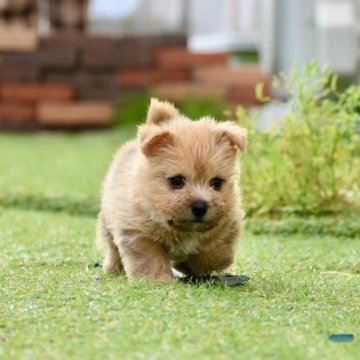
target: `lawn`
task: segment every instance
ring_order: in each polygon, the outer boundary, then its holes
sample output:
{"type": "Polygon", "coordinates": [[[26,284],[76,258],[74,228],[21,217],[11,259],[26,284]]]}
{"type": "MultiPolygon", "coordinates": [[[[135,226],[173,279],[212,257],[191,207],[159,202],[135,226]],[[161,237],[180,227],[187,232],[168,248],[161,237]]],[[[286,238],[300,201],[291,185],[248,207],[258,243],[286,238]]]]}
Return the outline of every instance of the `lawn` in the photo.
{"type": "Polygon", "coordinates": [[[95,205],[102,177],[118,144],[126,139],[133,130],[117,130],[111,132],[70,135],[0,135],[0,245],[1,261],[0,284],[2,299],[0,310],[0,358],[9,359],[170,359],[357,359],[360,352],[359,334],[360,324],[360,242],[357,230],[357,217],[349,217],[341,226],[352,226],[353,232],[338,231],[338,220],[290,219],[288,228],[266,219],[270,231],[258,224],[262,220],[248,221],[240,246],[237,262],[231,271],[251,275],[250,283],[234,288],[205,285],[156,285],[143,282],[130,284],[124,278],[105,275],[93,264],[101,258],[94,245],[95,205]],[[350,343],[332,343],[327,339],[331,333],[353,333],[356,339],[350,343]],[[85,202],[91,198],[91,209],[73,206],[85,202]],[[317,231],[327,226],[329,231],[317,231]]]}

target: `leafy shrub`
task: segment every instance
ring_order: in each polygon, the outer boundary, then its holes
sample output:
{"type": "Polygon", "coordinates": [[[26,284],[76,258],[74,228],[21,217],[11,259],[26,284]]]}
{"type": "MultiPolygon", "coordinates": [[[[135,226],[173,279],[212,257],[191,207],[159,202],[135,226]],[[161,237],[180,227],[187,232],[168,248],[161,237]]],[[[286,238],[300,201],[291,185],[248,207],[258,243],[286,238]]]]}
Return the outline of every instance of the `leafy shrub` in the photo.
{"type": "Polygon", "coordinates": [[[121,96],[118,101],[118,109],[116,115],[116,126],[126,126],[128,125],[133,126],[137,125],[141,123],[145,120],[147,111],[149,104],[150,98],[146,92],[134,92],[136,91],[126,93],[121,96]]]}
{"type": "Polygon", "coordinates": [[[280,117],[271,131],[263,132],[256,129],[254,116],[248,115],[242,107],[238,108],[237,117],[240,124],[248,128],[250,141],[247,154],[243,157],[242,168],[242,176],[244,199],[244,204],[249,215],[255,214],[312,213],[340,212],[350,208],[359,207],[360,199],[360,162],[359,125],[360,87],[352,85],[342,92],[337,91],[337,77],[331,73],[327,67],[322,68],[315,61],[302,68],[295,66],[288,76],[282,75],[274,79],[274,86],[283,87],[289,92],[288,113],[280,117]]]}

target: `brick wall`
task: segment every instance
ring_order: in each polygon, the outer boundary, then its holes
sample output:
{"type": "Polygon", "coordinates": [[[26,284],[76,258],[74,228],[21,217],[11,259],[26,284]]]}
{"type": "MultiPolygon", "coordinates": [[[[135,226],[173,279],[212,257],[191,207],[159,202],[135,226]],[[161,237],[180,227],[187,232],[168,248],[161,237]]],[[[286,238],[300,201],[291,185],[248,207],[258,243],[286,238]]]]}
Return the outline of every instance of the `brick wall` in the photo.
{"type": "MultiPolygon", "coordinates": [[[[55,127],[88,126],[105,126],[110,124],[113,111],[113,100],[117,98],[126,86],[122,85],[118,74],[129,69],[141,69],[145,72],[155,66],[158,50],[164,47],[184,46],[187,38],[183,35],[148,36],[116,39],[90,36],[79,33],[63,33],[44,38],[38,38],[36,48],[31,51],[27,48],[21,48],[18,43],[16,49],[0,50],[0,128],[20,130],[55,127]]],[[[177,75],[170,75],[167,79],[174,80],[177,75]]],[[[0,48],[8,49],[7,43],[0,48]]],[[[129,79],[131,85],[133,80],[129,79]]],[[[185,79],[184,75],[180,78],[185,79]]]]}
{"type": "Polygon", "coordinates": [[[24,49],[0,51],[0,129],[29,129],[71,127],[105,126],[110,125],[113,112],[113,100],[121,96],[123,91],[141,89],[150,87],[154,96],[173,101],[185,96],[197,97],[224,98],[231,103],[240,103],[246,106],[251,106],[257,104],[254,87],[257,82],[262,81],[268,84],[268,77],[257,67],[247,67],[231,68],[228,64],[229,57],[228,53],[214,54],[192,54],[186,50],[186,37],[182,35],[170,35],[117,38],[94,37],[78,33],[60,33],[49,37],[37,39],[36,48],[31,51],[24,49]]]}

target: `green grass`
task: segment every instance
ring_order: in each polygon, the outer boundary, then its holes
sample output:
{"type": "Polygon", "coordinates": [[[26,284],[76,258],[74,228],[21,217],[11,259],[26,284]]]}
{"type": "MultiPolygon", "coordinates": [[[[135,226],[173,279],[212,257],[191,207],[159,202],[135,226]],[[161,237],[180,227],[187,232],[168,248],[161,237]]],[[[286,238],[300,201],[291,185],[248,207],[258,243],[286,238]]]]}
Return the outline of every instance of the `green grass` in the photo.
{"type": "Polygon", "coordinates": [[[129,284],[124,277],[107,276],[92,264],[101,258],[94,245],[96,202],[100,184],[114,150],[131,130],[77,135],[0,135],[0,292],[2,300],[0,308],[0,358],[11,359],[262,359],[357,359],[360,351],[359,337],[360,321],[360,246],[357,217],[352,215],[345,219],[325,218],[321,220],[294,218],[287,220],[254,219],[248,225],[240,244],[238,259],[231,271],[251,275],[251,281],[239,288],[227,288],[208,285],[156,285],[143,282],[129,284]],[[351,343],[335,344],[328,341],[328,335],[341,332],[353,333],[356,339],[351,343]]]}
{"type": "Polygon", "coordinates": [[[4,134],[0,135],[0,181],[0,193],[7,192],[25,194],[31,193],[49,196],[72,198],[82,198],[90,196],[98,196],[100,184],[114,152],[121,142],[125,140],[136,131],[133,127],[110,132],[101,132],[85,134],[54,134],[22,135],[4,134]]]}
{"type": "Polygon", "coordinates": [[[0,331],[6,340],[0,343],[0,356],[13,359],[38,358],[160,358],[167,359],[171,353],[173,358],[216,358],[231,359],[236,358],[355,359],[360,349],[358,339],[349,344],[332,344],[326,339],[330,333],[349,332],[357,335],[360,325],[358,296],[360,289],[360,241],[327,237],[306,239],[301,236],[255,236],[248,233],[243,238],[234,272],[251,274],[251,282],[240,288],[224,288],[207,285],[193,286],[180,284],[171,286],[142,283],[128,284],[124,278],[103,275],[101,270],[91,266],[98,257],[93,245],[95,219],[50,213],[9,209],[0,213],[0,252],[2,256],[0,279],[1,292],[6,300],[0,308],[0,331]]]}

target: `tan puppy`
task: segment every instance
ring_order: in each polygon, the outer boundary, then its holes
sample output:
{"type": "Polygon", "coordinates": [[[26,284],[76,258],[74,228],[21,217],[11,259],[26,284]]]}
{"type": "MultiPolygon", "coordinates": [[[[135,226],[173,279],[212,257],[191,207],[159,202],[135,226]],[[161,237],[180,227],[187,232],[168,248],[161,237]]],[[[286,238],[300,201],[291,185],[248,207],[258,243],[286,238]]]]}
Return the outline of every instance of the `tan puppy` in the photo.
{"type": "Polygon", "coordinates": [[[244,151],[246,144],[246,130],[229,121],[218,123],[207,116],[195,122],[180,114],[172,104],[152,99],[148,112],[146,124],[139,127],[137,138],[125,144],[116,155],[104,182],[101,209],[98,219],[97,230],[97,244],[105,250],[104,271],[109,272],[118,272],[124,270],[129,279],[146,278],[153,281],[170,281],[174,279],[171,266],[187,275],[203,275],[222,271],[233,263],[242,219],[242,212],[240,207],[239,176],[237,149],[244,151]]]}

